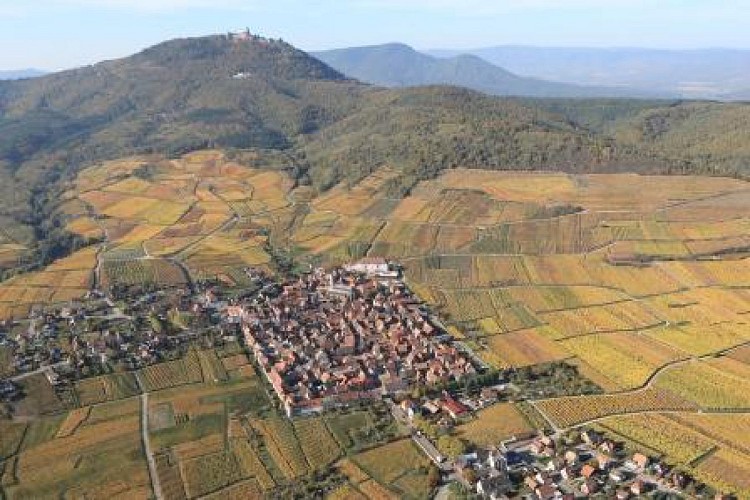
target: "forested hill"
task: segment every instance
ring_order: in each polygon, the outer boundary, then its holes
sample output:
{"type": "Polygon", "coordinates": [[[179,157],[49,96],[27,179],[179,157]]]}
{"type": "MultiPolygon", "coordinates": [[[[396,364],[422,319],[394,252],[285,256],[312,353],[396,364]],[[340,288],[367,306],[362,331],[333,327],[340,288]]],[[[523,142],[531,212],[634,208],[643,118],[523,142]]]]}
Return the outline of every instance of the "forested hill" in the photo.
{"type": "MultiPolygon", "coordinates": [[[[497,169],[596,171],[630,170],[652,172],[701,170],[707,158],[704,146],[716,154],[721,149],[719,137],[710,144],[698,141],[684,149],[678,139],[685,133],[702,140],[710,136],[700,132],[704,123],[717,128],[727,112],[733,115],[733,134],[738,137],[750,129],[741,117],[746,107],[731,108],[716,104],[682,104],[654,111],[624,101],[612,120],[580,119],[586,113],[576,113],[577,102],[591,115],[598,113],[598,104],[582,101],[564,101],[564,105],[492,97],[473,91],[452,87],[382,89],[351,80],[318,60],[281,41],[250,37],[243,39],[225,35],[168,41],[130,57],[28,80],[0,82],[0,218],[6,226],[11,219],[34,229],[37,240],[47,238],[57,189],[79,169],[100,160],[140,153],[175,155],[202,148],[281,150],[285,167],[300,181],[322,190],[342,180],[354,181],[386,164],[402,172],[391,187],[395,196],[406,192],[418,180],[432,176],[441,170],[458,166],[497,169]]],[[[748,172],[745,149],[722,152],[710,173],[748,172]]]]}
{"type": "Polygon", "coordinates": [[[750,103],[728,103],[677,101],[588,100],[584,101],[562,100],[523,100],[525,105],[563,116],[571,122],[590,131],[600,137],[608,137],[616,146],[620,154],[657,162],[666,167],[666,172],[706,175],[721,175],[750,179],[750,103]]]}
{"type": "Polygon", "coordinates": [[[246,40],[226,35],[168,41],[130,57],[24,81],[0,82],[0,158],[7,211],[25,209],[32,187],[44,187],[95,161],[137,153],[178,154],[204,147],[277,149],[287,151],[315,183],[328,184],[344,176],[355,177],[384,163],[404,162],[409,165],[442,168],[454,163],[456,143],[470,152],[458,156],[476,165],[500,168],[562,168],[564,163],[590,165],[597,142],[549,113],[465,91],[450,89],[385,91],[350,80],[318,60],[281,41],[251,37],[246,40]],[[550,132],[551,141],[547,152],[534,158],[536,146],[550,132]],[[503,163],[508,156],[516,159],[513,164],[503,163]],[[481,140],[494,135],[494,141],[481,140]]]}
{"type": "Polygon", "coordinates": [[[164,42],[130,57],[27,80],[0,82],[0,224],[3,229],[14,228],[14,240],[25,245],[47,237],[60,226],[51,217],[61,184],[78,170],[99,160],[140,153],[177,154],[204,147],[253,147],[290,150],[297,136],[327,125],[350,113],[363,86],[347,79],[328,66],[283,42],[252,37],[247,40],[237,40],[227,35],[164,42]]]}
{"type": "Polygon", "coordinates": [[[311,132],[348,114],[363,86],[347,79],[330,67],[283,42],[254,38],[239,41],[225,35],[165,42],[130,57],[28,80],[0,82],[0,210],[27,222],[33,188],[42,194],[52,191],[57,182],[82,167],[98,160],[139,153],[177,154],[204,147],[252,147],[290,149],[297,134],[311,132]]]}

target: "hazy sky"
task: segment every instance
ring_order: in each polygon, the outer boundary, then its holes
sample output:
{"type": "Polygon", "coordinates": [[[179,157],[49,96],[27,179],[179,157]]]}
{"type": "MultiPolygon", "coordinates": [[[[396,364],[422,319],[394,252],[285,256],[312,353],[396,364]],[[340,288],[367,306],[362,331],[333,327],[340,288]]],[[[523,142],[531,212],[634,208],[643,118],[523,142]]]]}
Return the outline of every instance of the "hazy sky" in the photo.
{"type": "Polygon", "coordinates": [[[565,46],[623,46],[673,48],[723,47],[750,48],[750,0],[0,0],[0,69],[35,67],[50,70],[82,65],[127,55],[165,39],[225,32],[250,26],[252,32],[283,39],[307,50],[400,41],[421,48],[464,48],[506,44],[523,44],[565,46]]]}

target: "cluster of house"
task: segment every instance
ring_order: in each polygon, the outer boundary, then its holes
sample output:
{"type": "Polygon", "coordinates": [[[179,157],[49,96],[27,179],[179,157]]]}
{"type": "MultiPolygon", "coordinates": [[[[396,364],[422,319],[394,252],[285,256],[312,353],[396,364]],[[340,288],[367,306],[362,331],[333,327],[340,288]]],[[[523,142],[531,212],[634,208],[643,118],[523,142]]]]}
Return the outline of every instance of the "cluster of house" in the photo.
{"type": "Polygon", "coordinates": [[[456,421],[468,416],[473,412],[494,404],[499,400],[501,393],[506,394],[507,384],[499,384],[494,387],[484,387],[473,397],[467,396],[460,398],[455,397],[447,391],[443,391],[440,397],[434,398],[425,398],[418,400],[407,398],[402,399],[398,405],[399,411],[412,422],[415,417],[423,417],[440,425],[449,425],[452,421],[456,421]]]}
{"type": "Polygon", "coordinates": [[[477,495],[488,498],[499,498],[506,497],[516,489],[510,473],[510,469],[506,455],[500,449],[479,449],[472,453],[460,456],[454,463],[455,470],[461,479],[475,490],[477,495]]]}
{"type": "Polygon", "coordinates": [[[685,473],[674,469],[658,459],[653,459],[640,452],[629,453],[621,443],[615,442],[592,430],[584,430],[577,439],[563,441],[544,435],[525,443],[502,444],[500,449],[484,450],[460,457],[455,463],[456,474],[481,497],[493,499],[507,498],[524,490],[530,496],[541,500],[570,499],[598,494],[608,498],[623,500],[657,492],[674,495],[683,495],[689,486],[699,490],[705,488],[685,473]]]}
{"type": "Polygon", "coordinates": [[[87,303],[54,309],[38,314],[29,320],[33,326],[20,331],[12,340],[14,351],[14,368],[16,373],[23,373],[42,367],[64,363],[74,368],[88,367],[119,361],[127,361],[134,366],[156,360],[160,344],[166,340],[150,329],[146,329],[142,332],[136,332],[129,326],[129,318],[110,316],[111,310],[93,310],[89,307],[94,303],[87,303]],[[96,329],[90,330],[84,326],[86,319],[96,318],[100,322],[96,329]],[[64,351],[60,347],[66,343],[61,342],[62,336],[70,339],[64,351]]]}
{"type": "Polygon", "coordinates": [[[429,417],[433,418],[442,416],[454,420],[458,420],[470,414],[470,409],[464,404],[455,398],[447,391],[443,391],[442,396],[437,398],[426,399],[418,402],[414,400],[407,398],[403,400],[399,403],[398,407],[403,414],[411,420],[418,416],[423,417],[429,417]]]}
{"type": "Polygon", "coordinates": [[[257,361],[285,407],[288,415],[314,412],[360,399],[373,399],[421,385],[452,381],[477,372],[470,357],[453,345],[429,320],[419,300],[380,262],[365,261],[349,269],[337,268],[328,271],[318,269],[295,280],[283,283],[278,295],[263,294],[227,309],[227,315],[239,318],[247,345],[251,348],[257,361]]]}
{"type": "Polygon", "coordinates": [[[189,343],[206,338],[212,342],[225,342],[224,331],[220,310],[227,307],[227,302],[215,298],[205,299],[209,292],[193,295],[184,290],[171,290],[137,295],[128,298],[125,314],[100,296],[91,296],[84,300],[61,307],[52,307],[36,311],[24,322],[8,321],[0,325],[0,347],[8,348],[13,354],[12,374],[19,375],[45,367],[53,385],[63,384],[67,380],[100,373],[100,367],[118,365],[121,369],[130,370],[172,358],[189,343]],[[176,328],[171,331],[159,330],[148,318],[153,318],[157,323],[168,324],[170,314],[189,314],[201,328],[176,328]]]}

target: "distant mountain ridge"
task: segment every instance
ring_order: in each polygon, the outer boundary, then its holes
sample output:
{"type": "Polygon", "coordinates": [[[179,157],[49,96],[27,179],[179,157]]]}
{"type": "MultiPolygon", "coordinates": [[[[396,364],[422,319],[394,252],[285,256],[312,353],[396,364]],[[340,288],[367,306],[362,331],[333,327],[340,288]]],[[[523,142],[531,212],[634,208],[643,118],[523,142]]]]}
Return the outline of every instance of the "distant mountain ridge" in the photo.
{"type": "Polygon", "coordinates": [[[510,96],[576,98],[621,97],[658,97],[657,93],[631,89],[624,90],[616,87],[597,87],[554,82],[519,76],[501,67],[496,66],[475,55],[457,54],[447,58],[438,58],[419,52],[407,45],[398,43],[348,48],[310,53],[342,73],[365,82],[390,87],[405,87],[441,84],[460,86],[492,95],[510,96]]]}
{"type": "Polygon", "coordinates": [[[750,50],[728,49],[667,50],[631,48],[574,48],[521,46],[510,45],[466,50],[430,50],[425,52],[435,57],[450,58],[460,54],[475,55],[520,75],[553,80],[567,83],[616,86],[623,89],[651,89],[662,94],[691,99],[750,100],[750,50]]]}
{"type": "Polygon", "coordinates": [[[14,70],[0,70],[0,80],[12,80],[29,78],[33,78],[43,76],[48,73],[45,71],[33,68],[26,68],[28,69],[14,70]]]}

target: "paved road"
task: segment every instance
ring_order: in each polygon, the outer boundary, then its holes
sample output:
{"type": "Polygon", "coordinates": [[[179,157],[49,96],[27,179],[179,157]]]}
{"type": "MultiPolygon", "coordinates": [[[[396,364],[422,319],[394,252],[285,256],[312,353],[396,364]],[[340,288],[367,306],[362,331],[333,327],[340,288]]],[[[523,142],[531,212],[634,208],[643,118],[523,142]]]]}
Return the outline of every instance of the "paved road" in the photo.
{"type": "Polygon", "coordinates": [[[448,459],[441,454],[428,438],[422,435],[418,431],[412,424],[403,410],[398,405],[391,403],[390,406],[392,416],[399,422],[407,427],[411,433],[411,437],[414,442],[434,463],[443,473],[450,473],[454,470],[454,465],[453,461],[448,459]]]}
{"type": "Polygon", "coordinates": [[[138,385],[141,390],[141,426],[142,440],[148,464],[150,477],[155,498],[158,500],[163,500],[163,495],[157,471],[155,462],[151,448],[148,430],[149,426],[148,421],[148,392],[144,391],[140,378],[140,374],[136,373],[136,380],[138,385]]]}
{"type": "Polygon", "coordinates": [[[10,378],[9,380],[13,382],[17,382],[29,377],[39,374],[47,372],[52,369],[63,366],[68,364],[67,361],[63,361],[50,365],[46,365],[36,369],[32,371],[23,373],[10,378]]]}

